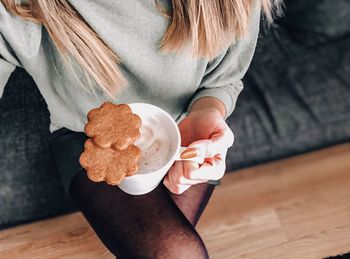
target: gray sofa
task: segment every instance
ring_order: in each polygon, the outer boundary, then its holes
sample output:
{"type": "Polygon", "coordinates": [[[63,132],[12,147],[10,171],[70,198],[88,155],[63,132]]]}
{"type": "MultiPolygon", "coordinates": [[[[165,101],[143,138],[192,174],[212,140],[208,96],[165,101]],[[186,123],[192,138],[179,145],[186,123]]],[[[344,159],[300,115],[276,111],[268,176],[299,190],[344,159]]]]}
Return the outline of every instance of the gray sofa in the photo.
{"type": "MultiPolygon", "coordinates": [[[[227,158],[227,172],[234,172],[238,169],[345,142],[350,141],[350,2],[346,0],[310,0],[306,2],[301,0],[286,1],[286,15],[278,20],[270,29],[262,28],[256,52],[250,68],[244,79],[245,87],[238,101],[235,111],[227,120],[235,135],[235,146],[229,150],[227,158]]],[[[49,131],[49,115],[46,103],[32,79],[23,69],[17,68],[6,85],[3,96],[0,101],[0,229],[66,213],[76,210],[70,198],[64,195],[55,167],[50,147],[51,135],[49,131]]]]}

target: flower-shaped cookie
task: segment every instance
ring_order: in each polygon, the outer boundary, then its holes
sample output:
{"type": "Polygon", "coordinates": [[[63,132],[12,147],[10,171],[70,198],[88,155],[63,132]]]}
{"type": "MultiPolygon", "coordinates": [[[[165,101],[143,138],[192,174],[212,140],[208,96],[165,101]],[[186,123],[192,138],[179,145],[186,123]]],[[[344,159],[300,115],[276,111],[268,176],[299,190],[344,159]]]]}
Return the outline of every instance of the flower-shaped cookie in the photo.
{"type": "Polygon", "coordinates": [[[137,163],[141,156],[141,149],[134,145],[131,145],[123,150],[115,150],[111,148],[102,148],[98,146],[93,142],[91,138],[88,138],[84,143],[84,150],[81,154],[79,160],[82,167],[86,169],[87,173],[89,179],[95,182],[100,182],[105,180],[108,184],[113,185],[117,185],[127,176],[133,175],[138,169],[137,163]]]}
{"type": "Polygon", "coordinates": [[[85,125],[84,130],[87,136],[92,137],[94,143],[103,148],[112,148],[116,150],[120,150],[125,149],[136,141],[140,136],[141,117],[133,113],[129,105],[125,104],[114,104],[110,102],[104,102],[99,108],[95,108],[90,110],[87,115],[88,121],[85,125]]]}

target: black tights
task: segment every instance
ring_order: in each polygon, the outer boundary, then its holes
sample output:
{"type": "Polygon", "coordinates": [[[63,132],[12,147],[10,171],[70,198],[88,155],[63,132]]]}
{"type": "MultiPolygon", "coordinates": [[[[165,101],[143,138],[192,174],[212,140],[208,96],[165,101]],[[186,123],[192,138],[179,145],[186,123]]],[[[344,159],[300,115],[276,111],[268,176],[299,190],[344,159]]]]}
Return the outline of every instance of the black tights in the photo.
{"type": "Polygon", "coordinates": [[[106,247],[117,257],[130,259],[135,258],[193,258],[197,259],[208,258],[207,250],[195,227],[213,191],[216,186],[205,183],[194,185],[181,195],[172,194],[162,183],[154,190],[148,194],[136,196],[126,194],[117,187],[108,185],[104,182],[94,183],[87,178],[85,169],[81,169],[71,182],[70,193],[73,199],[106,247]]]}

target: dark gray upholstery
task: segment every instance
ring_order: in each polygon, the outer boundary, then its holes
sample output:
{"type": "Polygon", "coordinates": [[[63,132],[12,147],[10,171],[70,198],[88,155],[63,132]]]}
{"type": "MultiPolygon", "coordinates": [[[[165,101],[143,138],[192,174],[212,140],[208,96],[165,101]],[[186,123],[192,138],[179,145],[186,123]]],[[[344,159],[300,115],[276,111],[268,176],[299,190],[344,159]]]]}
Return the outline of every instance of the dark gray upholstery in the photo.
{"type": "Polygon", "coordinates": [[[350,140],[350,1],[345,0],[331,1],[321,0],[310,1],[294,0],[289,3],[285,17],[281,19],[268,31],[262,30],[253,61],[244,79],[245,88],[238,100],[236,110],[228,120],[231,127],[235,133],[236,140],[233,149],[228,156],[227,165],[229,170],[235,169],[277,159],[343,142],[350,140]]]}
{"type": "MultiPolygon", "coordinates": [[[[252,64],[244,80],[245,88],[238,100],[235,111],[228,121],[235,134],[235,146],[228,152],[227,163],[228,171],[293,155],[350,140],[350,5],[348,0],[311,0],[307,1],[293,0],[287,2],[287,14],[265,33],[263,29],[252,64]]],[[[75,210],[69,198],[65,196],[56,172],[50,147],[49,116],[46,104],[32,79],[23,69],[17,68],[9,80],[0,103],[0,228],[69,212],[75,210]]]]}
{"type": "Polygon", "coordinates": [[[14,225],[23,222],[44,218],[71,211],[73,207],[69,199],[63,195],[63,190],[60,184],[58,176],[56,172],[50,147],[49,114],[46,104],[35,84],[27,73],[22,68],[16,68],[4,90],[4,94],[0,101],[0,228],[14,225]]]}

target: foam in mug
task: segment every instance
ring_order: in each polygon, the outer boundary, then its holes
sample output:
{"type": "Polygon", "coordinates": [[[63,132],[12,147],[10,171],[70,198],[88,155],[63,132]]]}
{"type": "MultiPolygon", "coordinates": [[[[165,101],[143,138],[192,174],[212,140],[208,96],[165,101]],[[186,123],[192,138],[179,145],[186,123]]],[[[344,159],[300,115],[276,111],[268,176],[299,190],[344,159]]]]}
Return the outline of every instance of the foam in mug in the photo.
{"type": "Polygon", "coordinates": [[[141,136],[134,144],[139,147],[142,151],[141,157],[138,163],[139,169],[137,174],[142,174],[155,171],[164,166],[170,158],[171,152],[171,145],[169,137],[166,130],[162,125],[159,119],[155,116],[150,116],[142,119],[142,123],[140,129],[141,136]]]}

